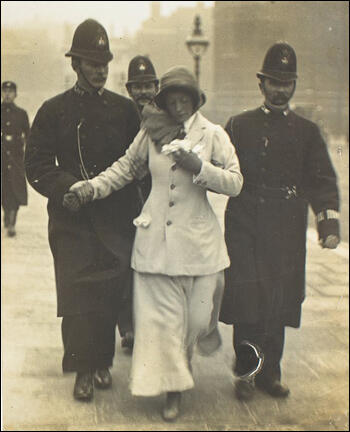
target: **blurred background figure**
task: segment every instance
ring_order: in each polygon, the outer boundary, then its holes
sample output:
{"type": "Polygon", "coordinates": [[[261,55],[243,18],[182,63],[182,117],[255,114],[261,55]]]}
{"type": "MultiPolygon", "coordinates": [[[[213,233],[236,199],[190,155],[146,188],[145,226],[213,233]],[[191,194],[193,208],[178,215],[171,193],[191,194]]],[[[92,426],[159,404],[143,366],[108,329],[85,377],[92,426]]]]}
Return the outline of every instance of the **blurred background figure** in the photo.
{"type": "Polygon", "coordinates": [[[15,225],[19,206],[23,206],[27,205],[27,190],[24,166],[24,147],[29,131],[29,122],[27,112],[14,104],[17,94],[17,87],[15,83],[11,81],[6,81],[2,83],[1,92],[2,96],[1,113],[1,138],[2,180],[2,205],[4,212],[4,226],[7,230],[8,237],[12,237],[16,235],[15,225]]]}

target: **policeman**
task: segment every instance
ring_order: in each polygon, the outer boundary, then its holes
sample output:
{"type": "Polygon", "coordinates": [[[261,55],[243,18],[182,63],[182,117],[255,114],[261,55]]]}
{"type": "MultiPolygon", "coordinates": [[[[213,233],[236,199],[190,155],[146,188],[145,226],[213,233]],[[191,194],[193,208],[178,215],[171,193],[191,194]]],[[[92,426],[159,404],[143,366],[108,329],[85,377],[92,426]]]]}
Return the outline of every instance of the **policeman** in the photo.
{"type": "Polygon", "coordinates": [[[130,254],[134,236],[133,219],[136,215],[137,192],[134,185],[113,195],[108,199],[86,207],[74,213],[70,199],[62,200],[71,185],[80,180],[94,177],[123,155],[139,129],[139,116],[135,104],[129,99],[104,89],[108,74],[108,65],[113,56],[109,48],[108,36],[103,26],[94,20],[88,19],[79,25],[74,33],[72,46],[66,56],[71,58],[72,67],[77,75],[77,81],[73,88],[45,102],[36,114],[25,155],[25,162],[28,181],[39,193],[48,198],[49,227],[49,242],[54,259],[59,317],[63,317],[62,324],[62,333],[64,349],[63,372],[73,371],[77,373],[73,394],[76,399],[86,401],[93,397],[93,386],[104,389],[111,386],[112,380],[109,370],[112,364],[115,347],[115,330],[122,289],[127,283],[131,283],[130,254]]]}
{"type": "MultiPolygon", "coordinates": [[[[155,69],[149,58],[145,56],[138,55],[130,61],[128,69],[128,79],[126,86],[129,96],[133,99],[137,106],[141,117],[144,106],[149,103],[152,103],[158,91],[159,85],[159,81],[156,75],[155,69]]],[[[122,337],[121,346],[131,351],[133,347],[132,303],[132,292],[126,288],[124,295],[124,306],[120,314],[118,324],[119,332],[122,337]]],[[[142,181],[138,181],[137,186],[140,202],[140,211],[150,192],[151,188],[151,179],[149,174],[142,181]]]]}
{"type": "MultiPolygon", "coordinates": [[[[322,248],[335,248],[339,242],[339,224],[338,219],[339,201],[336,176],[327,151],[327,147],[316,124],[290,111],[289,103],[295,91],[297,78],[296,55],[292,47],[285,43],[276,43],[267,52],[261,70],[258,74],[259,86],[264,98],[264,104],[255,110],[245,112],[228,120],[226,129],[236,147],[244,180],[243,190],[239,196],[229,200],[225,216],[226,241],[232,265],[226,272],[226,288],[221,311],[221,320],[228,324],[234,324],[234,348],[236,352],[235,372],[246,369],[245,361],[238,348],[243,339],[261,348],[265,359],[262,371],[255,377],[255,385],[274,397],[288,397],[289,389],[281,383],[280,363],[283,351],[285,325],[298,328],[300,324],[301,308],[305,295],[305,266],[307,215],[309,203],[316,217],[320,244],[322,248]]],[[[247,400],[253,396],[255,386],[252,382],[243,384],[238,380],[235,387],[237,398],[247,400]]]]}
{"type": "Polygon", "coordinates": [[[154,100],[154,98],[158,91],[159,85],[159,81],[156,75],[155,69],[152,63],[148,57],[138,55],[130,61],[128,69],[128,79],[126,86],[129,96],[134,100],[138,107],[140,113],[142,113],[143,107],[154,100]]]}
{"type": "Polygon", "coordinates": [[[29,122],[27,112],[15,105],[14,101],[17,95],[17,88],[15,83],[10,81],[6,81],[2,83],[1,125],[2,187],[2,205],[4,212],[4,225],[7,230],[8,236],[12,237],[16,235],[15,225],[19,206],[27,206],[27,189],[25,177],[24,162],[24,148],[29,131],[29,122]]]}

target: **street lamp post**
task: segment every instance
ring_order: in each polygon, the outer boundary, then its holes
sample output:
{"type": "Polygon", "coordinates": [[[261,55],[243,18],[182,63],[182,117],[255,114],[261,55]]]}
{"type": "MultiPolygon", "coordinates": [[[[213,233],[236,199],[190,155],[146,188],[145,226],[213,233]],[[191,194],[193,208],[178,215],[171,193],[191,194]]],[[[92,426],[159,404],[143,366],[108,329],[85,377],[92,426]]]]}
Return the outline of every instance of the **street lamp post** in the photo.
{"type": "Polygon", "coordinates": [[[203,36],[201,28],[201,20],[199,15],[196,15],[194,22],[194,29],[192,35],[187,37],[186,44],[190,52],[194,59],[195,65],[195,75],[199,85],[200,69],[200,62],[201,58],[209,46],[209,42],[207,38],[203,36]]]}

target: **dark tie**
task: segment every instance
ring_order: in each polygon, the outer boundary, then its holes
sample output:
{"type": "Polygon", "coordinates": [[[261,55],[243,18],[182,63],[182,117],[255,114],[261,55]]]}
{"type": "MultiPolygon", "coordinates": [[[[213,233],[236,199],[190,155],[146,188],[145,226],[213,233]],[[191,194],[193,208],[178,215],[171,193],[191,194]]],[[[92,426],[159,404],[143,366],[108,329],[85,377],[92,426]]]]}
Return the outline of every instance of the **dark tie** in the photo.
{"type": "Polygon", "coordinates": [[[176,137],[178,139],[183,140],[186,136],[186,134],[185,129],[183,123],[176,137]]]}

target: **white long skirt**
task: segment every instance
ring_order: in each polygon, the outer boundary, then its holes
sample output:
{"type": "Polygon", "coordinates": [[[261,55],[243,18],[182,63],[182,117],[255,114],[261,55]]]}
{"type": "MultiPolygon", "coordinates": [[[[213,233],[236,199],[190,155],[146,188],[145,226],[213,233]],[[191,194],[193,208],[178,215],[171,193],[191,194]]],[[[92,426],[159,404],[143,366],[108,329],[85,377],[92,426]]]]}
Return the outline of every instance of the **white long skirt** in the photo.
{"type": "Polygon", "coordinates": [[[197,345],[200,353],[208,356],[221,346],[221,339],[218,329],[218,320],[224,285],[224,271],[210,275],[190,277],[186,276],[172,277],[165,275],[134,272],[134,325],[135,337],[132,361],[130,388],[133,395],[138,396],[153,396],[166,392],[187,390],[194,386],[190,363],[194,347],[197,345]]]}

